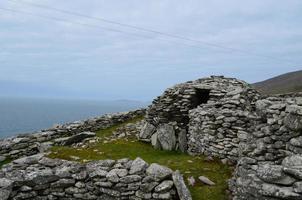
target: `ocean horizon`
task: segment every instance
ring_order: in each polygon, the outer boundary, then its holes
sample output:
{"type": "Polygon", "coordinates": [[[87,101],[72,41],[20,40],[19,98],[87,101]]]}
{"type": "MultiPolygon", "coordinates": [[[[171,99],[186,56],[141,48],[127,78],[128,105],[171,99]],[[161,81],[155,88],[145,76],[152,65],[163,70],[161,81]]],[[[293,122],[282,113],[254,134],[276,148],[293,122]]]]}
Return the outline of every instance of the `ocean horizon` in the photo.
{"type": "Polygon", "coordinates": [[[89,100],[44,99],[40,98],[31,98],[9,97],[0,97],[0,138],[3,138],[13,136],[20,134],[30,133],[49,128],[56,124],[62,124],[103,115],[107,113],[113,113],[133,110],[147,106],[147,103],[140,102],[136,101],[124,100],[111,101],[89,100]]]}

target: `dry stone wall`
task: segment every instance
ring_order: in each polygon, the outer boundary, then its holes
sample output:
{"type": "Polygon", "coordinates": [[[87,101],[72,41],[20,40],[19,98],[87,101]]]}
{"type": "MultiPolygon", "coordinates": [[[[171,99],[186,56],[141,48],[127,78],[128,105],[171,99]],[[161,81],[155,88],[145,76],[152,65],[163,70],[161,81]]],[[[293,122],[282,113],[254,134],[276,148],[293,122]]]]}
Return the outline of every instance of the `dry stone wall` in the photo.
{"type": "Polygon", "coordinates": [[[204,155],[219,157],[223,159],[226,158],[235,162],[238,158],[238,150],[240,142],[245,142],[252,129],[252,125],[255,117],[254,113],[255,109],[255,103],[259,96],[257,92],[243,83],[233,80],[225,83],[227,81],[221,82],[224,84],[221,94],[222,98],[218,100],[209,102],[205,104],[202,104],[189,112],[190,121],[188,127],[188,152],[192,154],[206,154],[204,155]]]}
{"type": "Polygon", "coordinates": [[[92,118],[87,120],[79,121],[62,125],[59,125],[55,127],[37,132],[28,134],[24,134],[13,137],[0,140],[0,155],[4,157],[8,157],[13,159],[25,156],[33,155],[45,151],[55,144],[59,145],[68,143],[68,138],[70,143],[72,139],[77,140],[82,138],[94,136],[89,133],[79,134],[85,132],[93,132],[98,130],[107,128],[116,124],[121,123],[139,116],[143,116],[145,113],[145,109],[138,109],[140,110],[119,113],[103,115],[103,116],[92,118]],[[77,136],[74,135],[80,134],[77,136]],[[74,136],[73,138],[70,137],[74,136]]]}
{"type": "Polygon", "coordinates": [[[152,145],[158,148],[169,150],[179,150],[193,154],[206,154],[235,160],[238,156],[238,151],[239,141],[238,136],[245,137],[250,126],[252,115],[255,109],[255,101],[259,98],[259,94],[246,83],[242,81],[232,78],[227,78],[220,76],[213,76],[209,78],[205,78],[177,85],[166,90],[163,95],[154,100],[153,103],[147,110],[146,120],[147,122],[141,132],[140,137],[141,140],[152,142],[152,145]]]}
{"type": "Polygon", "coordinates": [[[255,122],[254,131],[247,138],[246,142],[241,144],[240,148],[240,158],[236,167],[234,178],[230,182],[230,186],[234,192],[234,199],[302,199],[302,138],[302,97],[300,93],[293,95],[287,95],[264,98],[256,102],[256,110],[258,118],[255,122]]]}
{"type": "Polygon", "coordinates": [[[131,199],[135,200],[146,199],[172,199],[191,200],[192,198],[185,185],[182,177],[178,171],[174,172],[168,168],[154,163],[150,165],[140,158],[138,158],[133,161],[126,158],[118,160],[103,160],[86,163],[83,164],[64,160],[45,158],[41,153],[33,156],[20,158],[4,166],[0,171],[0,196],[1,200],[17,200],[21,199],[44,200],[55,200],[59,199],[66,200],[76,199],[91,200],[131,199]]]}
{"type": "Polygon", "coordinates": [[[302,199],[302,93],[271,96],[262,96],[245,82],[234,79],[215,76],[177,85],[165,91],[163,95],[157,98],[147,110],[146,123],[140,134],[141,140],[150,142],[157,148],[169,150],[180,150],[196,155],[201,154],[218,157],[224,160],[237,164],[233,178],[228,182],[235,199],[246,200],[258,199],[262,200],[293,199],[302,199]]]}

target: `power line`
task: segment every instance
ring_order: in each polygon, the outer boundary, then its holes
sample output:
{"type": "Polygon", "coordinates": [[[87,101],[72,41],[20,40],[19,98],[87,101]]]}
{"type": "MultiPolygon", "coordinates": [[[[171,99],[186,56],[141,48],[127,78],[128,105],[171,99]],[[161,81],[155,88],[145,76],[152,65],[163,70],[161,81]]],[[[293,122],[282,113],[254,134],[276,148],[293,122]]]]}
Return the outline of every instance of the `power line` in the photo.
{"type": "Polygon", "coordinates": [[[190,44],[177,42],[169,40],[166,40],[162,38],[155,38],[140,34],[138,34],[130,32],[123,31],[116,29],[109,28],[101,26],[95,25],[79,22],[75,22],[67,20],[60,18],[42,15],[37,14],[29,12],[18,10],[13,9],[5,8],[0,7],[0,10],[2,10],[14,13],[21,14],[38,17],[49,20],[55,21],[62,22],[79,25],[84,26],[91,28],[97,28],[102,30],[120,33],[122,33],[138,37],[148,39],[154,39],[161,40],[167,42],[174,43],[180,45],[184,45],[201,49],[205,49],[198,45],[196,45],[190,44]]]}
{"type": "Polygon", "coordinates": [[[277,57],[269,56],[255,53],[247,50],[239,49],[222,45],[214,43],[210,43],[205,41],[193,39],[188,37],[169,33],[164,32],[138,26],[123,23],[116,21],[98,17],[95,17],[68,10],[51,7],[44,5],[30,2],[14,0],[7,0],[14,3],[18,3],[30,5],[35,7],[39,7],[45,9],[51,10],[62,13],[81,17],[100,21],[107,23],[113,24],[133,29],[140,31],[147,32],[167,37],[197,43],[204,45],[226,50],[230,52],[238,52],[252,56],[262,57],[263,58],[276,60],[284,62],[291,62],[292,64],[292,61],[285,59],[284,59],[277,57]]]}
{"type": "MultiPolygon", "coordinates": [[[[101,28],[101,29],[113,32],[123,33],[133,35],[139,36],[140,37],[144,37],[141,35],[137,35],[134,33],[130,33],[125,31],[121,31],[121,30],[104,27],[80,22],[74,22],[70,21],[60,18],[48,16],[41,15],[28,12],[17,10],[6,8],[4,8],[0,7],[1,10],[8,11],[10,12],[22,14],[34,16],[46,19],[62,22],[66,22],[72,24],[77,24],[83,26],[87,26],[93,28],[101,28]]],[[[145,38],[148,38],[146,35],[145,38]]]]}

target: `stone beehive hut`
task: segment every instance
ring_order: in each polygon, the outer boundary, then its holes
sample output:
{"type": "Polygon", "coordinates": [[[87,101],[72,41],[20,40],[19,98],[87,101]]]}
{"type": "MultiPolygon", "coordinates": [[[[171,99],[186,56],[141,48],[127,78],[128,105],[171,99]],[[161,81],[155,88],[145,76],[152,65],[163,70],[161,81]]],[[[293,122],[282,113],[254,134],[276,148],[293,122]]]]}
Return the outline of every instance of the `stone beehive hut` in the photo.
{"type": "Polygon", "coordinates": [[[238,139],[237,135],[244,137],[244,131],[250,120],[251,114],[254,110],[255,102],[260,95],[246,83],[236,79],[219,76],[212,76],[209,78],[205,78],[176,85],[166,90],[162,95],[155,99],[147,111],[146,119],[146,123],[140,134],[140,139],[151,142],[154,147],[169,150],[176,150],[187,151],[192,154],[205,153],[228,157],[237,156],[238,139]]]}
{"type": "Polygon", "coordinates": [[[218,157],[225,160],[233,161],[236,165],[233,178],[229,182],[229,187],[235,200],[253,200],[302,199],[302,94],[291,94],[272,96],[262,96],[245,82],[236,79],[213,76],[177,85],[165,91],[163,95],[154,100],[153,104],[147,109],[146,122],[140,134],[141,140],[148,141],[157,148],[168,150],[177,150],[186,151],[191,154],[201,154],[218,157]]]}

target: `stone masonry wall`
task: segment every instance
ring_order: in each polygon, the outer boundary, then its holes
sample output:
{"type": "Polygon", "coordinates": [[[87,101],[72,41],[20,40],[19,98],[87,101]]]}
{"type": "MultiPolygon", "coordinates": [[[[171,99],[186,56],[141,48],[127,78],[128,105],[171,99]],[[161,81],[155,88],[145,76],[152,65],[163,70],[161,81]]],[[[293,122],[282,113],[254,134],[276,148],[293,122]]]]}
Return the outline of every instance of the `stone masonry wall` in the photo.
{"type": "Polygon", "coordinates": [[[154,100],[152,105],[147,110],[146,123],[140,134],[140,139],[148,142],[152,142],[152,145],[158,148],[169,150],[179,150],[193,154],[201,154],[205,153],[211,155],[235,159],[237,158],[237,150],[239,143],[238,135],[244,136],[248,131],[246,127],[249,127],[250,117],[255,109],[254,102],[259,98],[259,94],[246,83],[242,81],[232,78],[227,78],[220,76],[211,76],[213,77],[200,79],[193,81],[180,84],[166,90],[161,96],[154,100]]]}
{"type": "Polygon", "coordinates": [[[235,162],[238,158],[238,148],[240,143],[245,141],[252,130],[253,121],[255,117],[254,113],[255,109],[255,103],[259,96],[253,89],[234,81],[232,81],[232,88],[229,84],[222,92],[223,96],[219,101],[212,101],[201,105],[189,112],[190,121],[189,125],[189,130],[187,135],[188,139],[188,152],[191,154],[206,154],[204,155],[219,157],[223,159],[226,158],[235,162]]]}
{"type": "Polygon", "coordinates": [[[256,111],[259,118],[255,122],[254,131],[247,138],[246,142],[241,144],[240,148],[240,157],[235,172],[234,177],[230,182],[230,187],[234,193],[234,199],[302,199],[302,135],[302,97],[299,93],[295,95],[287,95],[264,98],[256,102],[256,111]]]}
{"type": "Polygon", "coordinates": [[[128,159],[112,160],[103,160],[86,163],[83,164],[64,160],[45,158],[41,153],[33,156],[18,159],[9,164],[5,165],[0,171],[0,200],[19,200],[23,199],[42,200],[55,200],[59,199],[66,200],[76,199],[91,200],[102,200],[133,199],[137,200],[144,199],[173,199],[190,200],[192,199],[188,190],[185,185],[182,177],[178,171],[174,172],[168,168],[154,163],[150,165],[143,160],[138,158],[133,161],[128,159]]]}
{"type": "Polygon", "coordinates": [[[33,155],[37,153],[42,152],[46,150],[50,147],[55,144],[60,144],[62,138],[66,138],[77,134],[86,131],[95,131],[107,128],[113,125],[124,122],[128,120],[140,116],[144,116],[145,112],[144,108],[139,110],[105,115],[97,117],[82,121],[77,121],[75,122],[57,126],[49,129],[29,134],[24,134],[0,140],[0,155],[5,157],[14,158],[20,158],[18,157],[33,155]]]}
{"type": "Polygon", "coordinates": [[[283,199],[302,199],[302,93],[271,96],[262,96],[245,82],[234,79],[221,77],[210,77],[177,85],[165,91],[163,95],[156,99],[147,111],[146,123],[140,134],[141,140],[148,141],[157,148],[169,150],[182,150],[194,155],[203,154],[229,160],[237,163],[233,178],[228,182],[235,199],[246,200],[258,199],[262,200],[283,199]]]}

